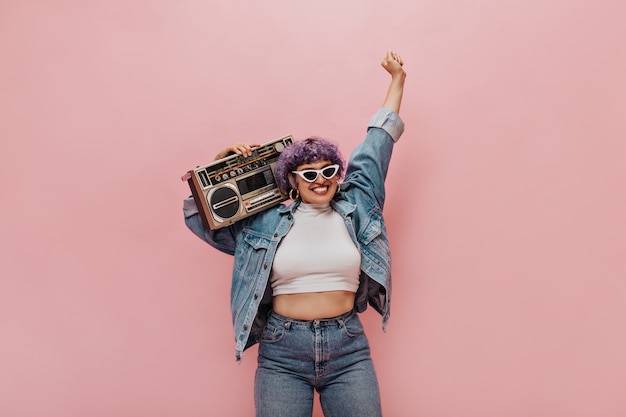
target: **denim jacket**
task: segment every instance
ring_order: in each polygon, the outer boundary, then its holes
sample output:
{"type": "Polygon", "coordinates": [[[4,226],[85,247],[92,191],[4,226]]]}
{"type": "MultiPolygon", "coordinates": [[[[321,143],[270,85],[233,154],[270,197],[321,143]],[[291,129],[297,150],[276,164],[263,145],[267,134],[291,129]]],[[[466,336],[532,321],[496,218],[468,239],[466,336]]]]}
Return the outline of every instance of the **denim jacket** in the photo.
{"type": "MultiPolygon", "coordinates": [[[[351,237],[361,254],[361,268],[360,281],[355,300],[355,310],[362,313],[370,305],[381,314],[384,330],[390,314],[391,284],[391,256],[387,234],[382,212],[385,196],[384,184],[394,144],[404,131],[404,124],[396,112],[382,107],[370,120],[365,138],[352,152],[340,190],[331,202],[332,208],[342,216],[351,237]]],[[[243,351],[258,342],[272,304],[272,291],[268,282],[274,257],[278,246],[293,224],[293,214],[299,204],[299,200],[288,206],[281,205],[256,214],[226,227],[215,230],[208,230],[204,228],[193,198],[185,199],[183,208],[186,225],[200,238],[218,250],[234,256],[234,264],[231,287],[231,310],[236,342],[235,354],[237,361],[241,360],[243,351]]]]}

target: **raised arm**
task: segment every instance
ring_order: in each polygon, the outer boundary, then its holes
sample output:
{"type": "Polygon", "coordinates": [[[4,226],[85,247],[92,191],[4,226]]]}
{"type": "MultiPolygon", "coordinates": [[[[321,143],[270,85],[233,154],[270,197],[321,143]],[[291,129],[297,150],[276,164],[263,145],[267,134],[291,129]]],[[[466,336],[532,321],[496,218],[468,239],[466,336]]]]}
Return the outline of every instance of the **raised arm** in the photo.
{"type": "Polygon", "coordinates": [[[399,114],[400,107],[402,99],[405,79],[406,78],[406,74],[403,68],[403,62],[400,56],[396,53],[390,50],[387,53],[381,63],[381,64],[386,71],[390,73],[391,77],[391,81],[388,88],[387,94],[383,103],[383,108],[387,108],[392,110],[399,114]]]}
{"type": "Polygon", "coordinates": [[[341,188],[347,200],[362,201],[369,200],[382,210],[385,198],[385,181],[394,145],[398,141],[404,130],[404,124],[398,114],[402,98],[406,73],[402,67],[403,61],[395,52],[388,51],[381,64],[385,70],[391,74],[391,81],[382,108],[377,111],[369,121],[366,137],[352,152],[349,160],[345,178],[341,188]]]}

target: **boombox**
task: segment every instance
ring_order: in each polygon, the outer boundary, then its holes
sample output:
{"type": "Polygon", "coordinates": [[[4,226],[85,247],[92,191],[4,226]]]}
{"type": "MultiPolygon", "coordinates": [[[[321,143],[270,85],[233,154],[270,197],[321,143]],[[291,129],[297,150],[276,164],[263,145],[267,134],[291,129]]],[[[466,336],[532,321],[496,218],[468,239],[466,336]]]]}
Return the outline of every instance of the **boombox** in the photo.
{"type": "Polygon", "coordinates": [[[205,227],[213,230],[230,225],[249,216],[279,204],[287,199],[286,195],[279,190],[275,177],[275,166],[279,156],[285,147],[293,143],[293,139],[290,135],[274,140],[252,149],[252,156],[245,157],[235,154],[189,171],[181,178],[188,182],[194,199],[205,227]]]}

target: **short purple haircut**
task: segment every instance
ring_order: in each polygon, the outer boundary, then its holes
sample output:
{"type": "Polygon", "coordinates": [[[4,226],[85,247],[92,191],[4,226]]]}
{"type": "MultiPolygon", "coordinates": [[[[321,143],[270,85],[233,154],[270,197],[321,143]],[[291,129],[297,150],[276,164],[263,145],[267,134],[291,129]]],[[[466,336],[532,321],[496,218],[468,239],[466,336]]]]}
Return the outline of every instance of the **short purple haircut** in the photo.
{"type": "Polygon", "coordinates": [[[318,161],[327,160],[339,166],[337,177],[342,179],[344,172],[344,163],[339,150],[336,145],[324,139],[316,137],[311,137],[302,141],[298,141],[286,147],[280,155],[275,168],[275,173],[279,188],[286,192],[293,188],[289,180],[289,176],[296,176],[292,173],[299,165],[313,163],[318,161]]]}

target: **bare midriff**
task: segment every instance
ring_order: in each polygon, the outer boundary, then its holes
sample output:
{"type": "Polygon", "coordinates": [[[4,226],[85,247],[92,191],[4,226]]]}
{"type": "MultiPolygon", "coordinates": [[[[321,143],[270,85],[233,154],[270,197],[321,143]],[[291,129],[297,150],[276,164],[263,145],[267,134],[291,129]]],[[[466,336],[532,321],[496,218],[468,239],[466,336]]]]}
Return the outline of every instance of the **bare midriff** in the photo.
{"type": "Polygon", "coordinates": [[[322,292],[274,295],[273,302],[273,310],[280,315],[298,320],[311,320],[329,318],[338,316],[349,311],[354,307],[355,293],[348,291],[329,291],[322,292]]]}

